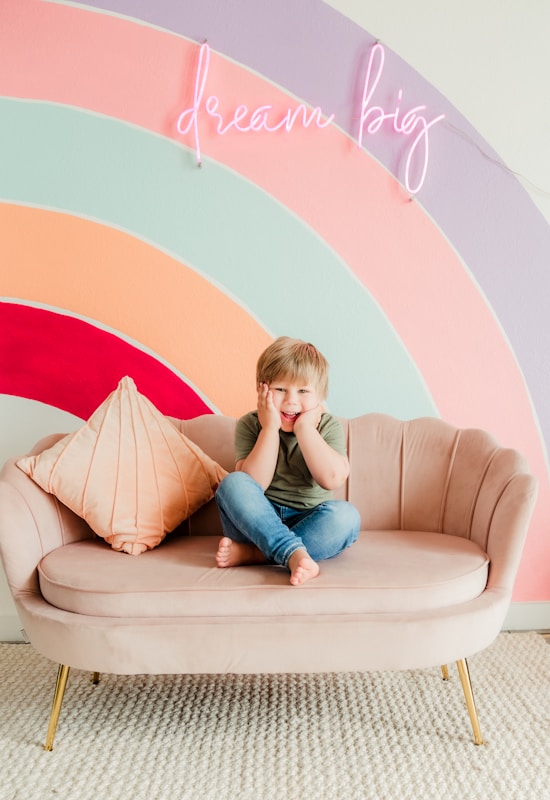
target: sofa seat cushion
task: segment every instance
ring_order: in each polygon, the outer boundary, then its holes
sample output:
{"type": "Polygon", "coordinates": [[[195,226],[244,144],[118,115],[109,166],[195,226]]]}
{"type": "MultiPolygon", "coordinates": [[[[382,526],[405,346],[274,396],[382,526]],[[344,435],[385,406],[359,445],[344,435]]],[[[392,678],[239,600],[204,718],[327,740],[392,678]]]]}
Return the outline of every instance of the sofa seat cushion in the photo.
{"type": "Polygon", "coordinates": [[[161,546],[137,559],[110,549],[100,540],[86,540],[60,547],[43,558],[39,566],[40,591],[49,603],[64,610],[84,615],[117,618],[208,617],[254,617],[419,612],[460,604],[476,598],[484,591],[487,582],[489,559],[479,546],[469,540],[437,533],[393,531],[363,532],[354,545],[336,558],[322,562],[320,577],[299,587],[290,586],[288,570],[277,566],[253,566],[218,569],[214,560],[219,536],[178,536],[164,541],[161,546]]]}

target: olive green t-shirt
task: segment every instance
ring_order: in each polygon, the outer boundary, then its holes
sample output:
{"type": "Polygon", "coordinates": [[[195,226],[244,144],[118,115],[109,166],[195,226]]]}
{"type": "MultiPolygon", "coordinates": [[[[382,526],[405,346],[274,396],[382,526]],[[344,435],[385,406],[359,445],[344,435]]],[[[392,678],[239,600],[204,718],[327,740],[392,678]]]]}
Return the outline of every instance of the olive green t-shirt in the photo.
{"type": "MultiPolygon", "coordinates": [[[[332,498],[332,492],[321,487],[313,478],[305,462],[294,433],[281,431],[277,465],[273,479],[265,494],[268,498],[276,503],[298,509],[308,509],[332,498]]],[[[235,458],[237,462],[246,458],[253,448],[261,429],[257,412],[253,410],[238,420],[235,433],[235,458]]],[[[327,413],[323,413],[318,429],[320,434],[327,443],[340,454],[347,455],[343,428],[337,418],[327,413]]]]}

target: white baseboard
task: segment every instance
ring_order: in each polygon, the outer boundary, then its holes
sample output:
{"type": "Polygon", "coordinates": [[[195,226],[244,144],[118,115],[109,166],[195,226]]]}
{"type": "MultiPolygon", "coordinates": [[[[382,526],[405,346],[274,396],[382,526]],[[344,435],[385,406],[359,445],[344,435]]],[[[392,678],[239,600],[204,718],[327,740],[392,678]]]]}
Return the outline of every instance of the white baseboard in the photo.
{"type": "Polygon", "coordinates": [[[503,625],[503,630],[531,630],[546,631],[550,630],[550,602],[526,602],[524,603],[513,603],[508,612],[503,625]]]}
{"type": "MultiPolygon", "coordinates": [[[[512,604],[505,619],[502,629],[506,631],[534,630],[545,631],[550,631],[550,602],[529,602],[512,604]]],[[[22,632],[22,626],[16,614],[0,614],[0,642],[21,642],[26,641],[22,632]]]]}
{"type": "Polygon", "coordinates": [[[24,635],[22,633],[22,625],[16,613],[11,613],[9,614],[0,614],[0,642],[21,642],[25,641],[24,635]]]}

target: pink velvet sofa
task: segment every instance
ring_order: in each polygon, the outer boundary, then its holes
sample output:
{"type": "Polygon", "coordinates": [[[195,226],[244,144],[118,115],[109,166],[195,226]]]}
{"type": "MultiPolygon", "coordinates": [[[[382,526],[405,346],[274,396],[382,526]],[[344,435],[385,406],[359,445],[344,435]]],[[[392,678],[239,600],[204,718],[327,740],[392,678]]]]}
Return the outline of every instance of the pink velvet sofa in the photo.
{"type": "MultiPolygon", "coordinates": [[[[337,558],[323,563],[319,578],[300,587],[291,587],[285,570],[275,565],[217,569],[214,558],[221,529],[214,500],[202,507],[154,549],[136,557],[114,551],[74,514],[9,461],[0,475],[0,547],[8,582],[23,626],[34,648],[60,665],[45,748],[51,750],[69,667],[118,674],[230,673],[280,673],[403,670],[441,666],[457,661],[476,743],[482,742],[466,659],[491,644],[503,625],[537,492],[537,483],[519,452],[502,448],[486,431],[459,429],[432,417],[403,422],[379,413],[344,421],[351,465],[350,478],[339,494],[359,507],[363,528],[357,543],[337,558]]],[[[173,424],[227,470],[233,469],[233,418],[211,415],[173,424]]],[[[47,437],[32,452],[42,452],[59,437],[47,437]]]]}

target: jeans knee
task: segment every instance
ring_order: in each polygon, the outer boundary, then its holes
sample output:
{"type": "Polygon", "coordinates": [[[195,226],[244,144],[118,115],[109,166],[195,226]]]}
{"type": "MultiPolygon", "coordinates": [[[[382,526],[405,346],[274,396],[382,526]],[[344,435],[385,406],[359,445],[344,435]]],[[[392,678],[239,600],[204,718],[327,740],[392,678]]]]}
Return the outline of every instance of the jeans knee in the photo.
{"type": "Polygon", "coordinates": [[[239,471],[235,471],[227,475],[220,483],[215,495],[216,502],[221,511],[232,515],[244,513],[251,513],[257,507],[267,502],[262,488],[253,478],[246,473],[239,471]]]}
{"type": "Polygon", "coordinates": [[[352,504],[348,503],[350,508],[349,512],[349,516],[350,544],[354,543],[358,539],[361,527],[361,518],[359,512],[352,504]]]}
{"type": "Polygon", "coordinates": [[[245,473],[236,471],[230,473],[223,478],[218,487],[215,494],[216,500],[221,499],[222,501],[227,498],[232,496],[235,492],[239,492],[249,476],[245,473]]]}
{"type": "Polygon", "coordinates": [[[355,506],[348,502],[347,503],[349,514],[349,521],[350,527],[355,533],[355,540],[358,536],[361,528],[361,519],[360,514],[358,510],[355,506]]]}
{"type": "Polygon", "coordinates": [[[347,501],[335,501],[335,509],[338,522],[337,521],[338,529],[346,536],[346,542],[348,546],[356,541],[359,535],[361,524],[360,514],[354,505],[347,501]]]}

